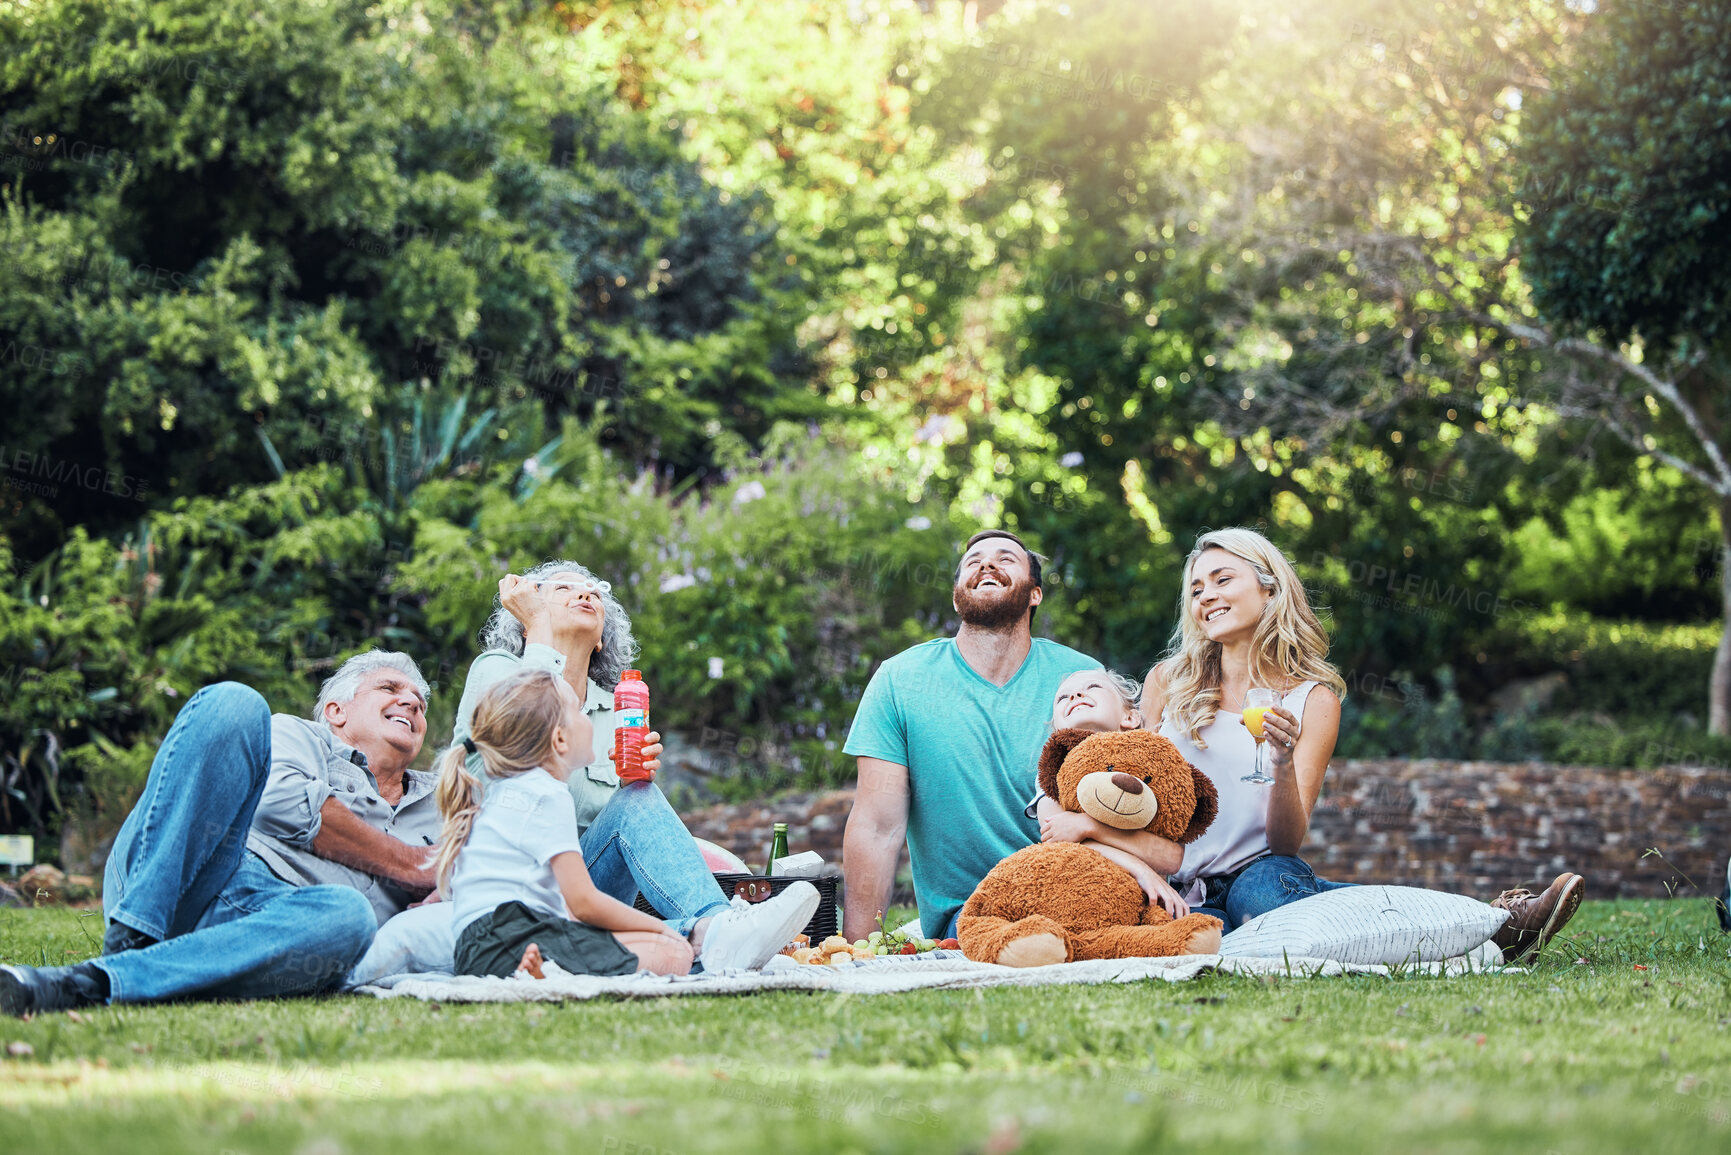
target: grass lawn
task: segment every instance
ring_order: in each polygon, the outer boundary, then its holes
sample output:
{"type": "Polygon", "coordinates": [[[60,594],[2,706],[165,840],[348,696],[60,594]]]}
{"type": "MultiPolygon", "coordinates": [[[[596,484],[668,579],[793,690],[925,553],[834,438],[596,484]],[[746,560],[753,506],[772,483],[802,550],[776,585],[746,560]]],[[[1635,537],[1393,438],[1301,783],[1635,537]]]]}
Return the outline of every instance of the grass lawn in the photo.
{"type": "MultiPolygon", "coordinates": [[[[1214,975],[1190,983],[849,997],[797,993],[553,1006],[447,1006],[356,997],[265,1003],[123,1007],[0,1023],[11,1056],[0,1059],[0,1152],[110,1151],[319,1155],[376,1150],[620,1153],[755,1151],[843,1152],[1180,1151],[1642,1153],[1731,1150],[1731,947],[1704,900],[1589,902],[1535,970],[1525,975],[1271,980],[1214,975]]],[[[48,910],[0,912],[0,960],[35,964],[88,958],[99,944],[98,916],[48,910]]]]}

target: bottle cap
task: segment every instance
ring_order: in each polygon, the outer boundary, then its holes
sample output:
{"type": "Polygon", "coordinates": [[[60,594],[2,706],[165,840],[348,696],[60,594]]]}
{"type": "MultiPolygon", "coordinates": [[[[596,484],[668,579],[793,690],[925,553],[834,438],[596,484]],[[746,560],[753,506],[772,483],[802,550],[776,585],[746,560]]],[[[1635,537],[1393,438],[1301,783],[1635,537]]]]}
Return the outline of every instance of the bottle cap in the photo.
{"type": "Polygon", "coordinates": [[[621,675],[620,681],[642,681],[642,675],[641,671],[634,669],[626,669],[621,675]]]}
{"type": "Polygon", "coordinates": [[[788,824],[784,822],[777,822],[773,824],[773,830],[776,832],[786,832],[788,828],[788,824]]]}

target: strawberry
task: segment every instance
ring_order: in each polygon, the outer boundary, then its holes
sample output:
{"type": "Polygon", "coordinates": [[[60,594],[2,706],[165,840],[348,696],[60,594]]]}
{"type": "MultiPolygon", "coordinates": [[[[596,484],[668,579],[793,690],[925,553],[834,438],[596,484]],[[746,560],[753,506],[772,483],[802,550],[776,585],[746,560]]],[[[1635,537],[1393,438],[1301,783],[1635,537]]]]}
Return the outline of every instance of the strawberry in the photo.
{"type": "Polygon", "coordinates": [[[904,955],[910,955],[918,953],[916,945],[912,942],[908,942],[901,947],[898,953],[904,955]]]}
{"type": "Polygon", "coordinates": [[[955,938],[947,938],[940,941],[938,945],[939,949],[954,950],[960,950],[959,940],[955,938]]]}

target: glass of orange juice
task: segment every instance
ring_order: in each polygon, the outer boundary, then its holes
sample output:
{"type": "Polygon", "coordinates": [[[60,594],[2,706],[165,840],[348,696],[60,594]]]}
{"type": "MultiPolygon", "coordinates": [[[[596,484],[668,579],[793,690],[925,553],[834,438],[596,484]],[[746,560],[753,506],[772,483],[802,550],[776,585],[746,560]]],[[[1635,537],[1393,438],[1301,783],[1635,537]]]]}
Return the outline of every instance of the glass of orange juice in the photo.
{"type": "Polygon", "coordinates": [[[1275,781],[1266,771],[1267,745],[1262,719],[1269,709],[1279,705],[1280,696],[1276,690],[1261,688],[1250,688],[1247,693],[1243,713],[1244,726],[1256,742],[1256,754],[1253,772],[1242,777],[1242,781],[1258,784],[1269,784],[1275,781]]]}

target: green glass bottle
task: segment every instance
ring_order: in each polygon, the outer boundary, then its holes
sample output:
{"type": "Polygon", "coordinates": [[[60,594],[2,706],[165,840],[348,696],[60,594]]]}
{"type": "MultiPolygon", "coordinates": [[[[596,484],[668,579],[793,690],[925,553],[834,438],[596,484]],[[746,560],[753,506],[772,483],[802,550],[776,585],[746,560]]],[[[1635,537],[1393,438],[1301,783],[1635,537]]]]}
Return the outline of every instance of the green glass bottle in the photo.
{"type": "Polygon", "coordinates": [[[783,822],[778,822],[773,825],[772,842],[764,873],[766,878],[772,876],[775,859],[788,857],[787,824],[783,822]]]}

